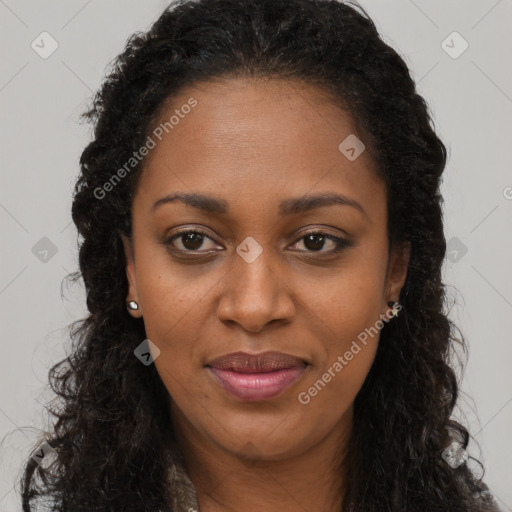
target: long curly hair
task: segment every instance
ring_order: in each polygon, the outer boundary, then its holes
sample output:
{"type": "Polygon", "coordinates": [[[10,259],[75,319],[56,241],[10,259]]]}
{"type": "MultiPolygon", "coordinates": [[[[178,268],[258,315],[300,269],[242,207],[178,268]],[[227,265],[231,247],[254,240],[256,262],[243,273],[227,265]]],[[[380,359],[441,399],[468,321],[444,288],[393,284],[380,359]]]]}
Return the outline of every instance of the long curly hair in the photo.
{"type": "Polygon", "coordinates": [[[89,315],[70,326],[72,353],[49,370],[49,383],[55,395],[50,411],[55,420],[44,439],[57,453],[54,463],[44,468],[29,457],[20,483],[24,512],[34,511],[33,503],[52,503],[51,511],[169,511],[170,496],[178,490],[168,489],[167,468],[179,451],[174,436],[167,392],[154,366],[142,366],[133,351],[146,337],[142,319],[133,319],[126,311],[127,282],[125,270],[126,262],[120,234],[131,235],[131,205],[144,163],[143,159],[101,199],[98,192],[145,142],[167,101],[188,86],[221,78],[256,77],[302,80],[330,92],[333,101],[351,113],[387,188],[389,247],[405,242],[412,244],[408,272],[400,297],[403,308],[399,316],[382,329],[376,359],[354,403],[354,427],[342,472],[346,475],[343,512],[426,511],[485,511],[493,508],[485,486],[465,463],[453,468],[441,455],[454,438],[464,450],[470,441],[468,431],[451,417],[458,397],[458,378],[450,363],[456,347],[466,348],[464,337],[446,314],[447,299],[441,273],[446,250],[439,185],[447,157],[446,147],[435,132],[427,103],[417,92],[405,61],[381,39],[373,22],[360,6],[335,0],[179,0],[169,5],[147,32],[137,32],[128,39],[124,51],[112,61],[107,76],[82,117],[94,125],[94,140],[87,145],[80,158],[81,171],[73,194],[72,217],[78,231],[79,271],[67,277],[85,282],[89,315]]]}

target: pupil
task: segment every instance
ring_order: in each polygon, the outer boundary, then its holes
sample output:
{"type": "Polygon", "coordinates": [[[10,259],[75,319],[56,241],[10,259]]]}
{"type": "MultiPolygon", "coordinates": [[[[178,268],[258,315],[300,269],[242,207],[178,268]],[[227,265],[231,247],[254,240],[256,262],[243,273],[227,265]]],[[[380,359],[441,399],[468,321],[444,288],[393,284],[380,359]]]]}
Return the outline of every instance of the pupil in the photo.
{"type": "Polygon", "coordinates": [[[312,234],[307,236],[305,240],[305,244],[308,249],[320,249],[323,247],[324,241],[324,235],[318,234],[312,234]],[[309,246],[308,248],[308,242],[312,241],[313,239],[313,247],[309,246]],[[316,239],[320,239],[320,242],[315,245],[314,240],[316,239]]]}
{"type": "Polygon", "coordinates": [[[183,245],[187,248],[192,250],[200,248],[202,244],[202,237],[204,236],[198,233],[188,233],[184,235],[185,239],[181,241],[183,241],[183,245]],[[187,243],[191,243],[192,247],[187,246],[187,243]]]}

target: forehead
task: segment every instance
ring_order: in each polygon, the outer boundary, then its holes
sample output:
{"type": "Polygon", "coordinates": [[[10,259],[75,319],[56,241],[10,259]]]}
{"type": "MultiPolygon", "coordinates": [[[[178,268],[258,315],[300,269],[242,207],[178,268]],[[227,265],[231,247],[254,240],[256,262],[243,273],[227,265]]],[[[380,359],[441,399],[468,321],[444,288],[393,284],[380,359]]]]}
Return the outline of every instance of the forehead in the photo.
{"type": "Polygon", "coordinates": [[[370,207],[372,202],[384,201],[384,185],[375,173],[375,166],[367,151],[363,151],[355,160],[351,160],[339,150],[340,143],[352,137],[362,139],[350,114],[335,104],[324,91],[304,82],[284,80],[258,80],[245,78],[203,83],[188,88],[165,103],[160,118],[153,126],[151,136],[156,143],[145,159],[143,172],[136,199],[148,209],[158,198],[175,191],[198,192],[225,198],[231,204],[240,206],[272,202],[276,205],[284,195],[297,196],[310,193],[337,192],[352,196],[356,200],[370,207]],[[191,109],[191,99],[196,103],[191,109]]]}

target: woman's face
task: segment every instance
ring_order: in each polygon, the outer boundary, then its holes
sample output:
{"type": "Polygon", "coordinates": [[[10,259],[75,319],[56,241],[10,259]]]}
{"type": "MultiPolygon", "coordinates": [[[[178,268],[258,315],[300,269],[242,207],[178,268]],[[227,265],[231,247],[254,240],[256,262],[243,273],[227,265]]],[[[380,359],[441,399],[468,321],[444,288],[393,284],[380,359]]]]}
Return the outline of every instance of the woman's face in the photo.
{"type": "Polygon", "coordinates": [[[175,425],[184,434],[236,454],[254,455],[271,460],[304,452],[335,433],[343,436],[351,428],[352,404],[373,363],[379,336],[378,329],[390,315],[389,301],[397,300],[406,275],[408,251],[392,253],[387,274],[388,255],[386,189],[361,143],[350,115],[334,106],[317,88],[299,82],[235,80],[197,85],[176,96],[148,140],[144,169],[133,204],[133,248],[123,236],[129,284],[128,300],[137,300],[140,310],[129,312],[135,317],[143,317],[147,338],[161,350],[154,363],[170,397],[175,425]],[[172,194],[201,195],[202,201],[161,200],[172,194]],[[281,353],[259,361],[247,357],[268,352],[281,353]],[[186,235],[179,231],[186,229],[197,233],[186,235]]]}

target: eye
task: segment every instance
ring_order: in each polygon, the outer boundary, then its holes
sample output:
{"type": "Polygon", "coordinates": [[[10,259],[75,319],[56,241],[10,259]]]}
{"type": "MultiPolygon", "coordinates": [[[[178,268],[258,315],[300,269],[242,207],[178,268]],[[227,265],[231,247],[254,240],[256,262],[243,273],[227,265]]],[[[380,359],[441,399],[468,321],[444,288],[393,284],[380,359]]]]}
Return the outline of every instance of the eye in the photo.
{"type": "Polygon", "coordinates": [[[163,242],[163,245],[168,246],[182,252],[195,252],[203,246],[205,237],[213,242],[213,240],[205,233],[197,229],[184,229],[175,234],[163,242]],[[179,242],[183,248],[177,247],[174,243],[175,240],[179,242]]]}
{"type": "MultiPolygon", "coordinates": [[[[164,246],[182,253],[186,252],[200,254],[203,252],[211,252],[203,246],[206,238],[212,242],[215,241],[200,229],[183,229],[171,236],[163,242],[164,246]]],[[[297,245],[299,241],[304,240],[305,251],[298,252],[313,252],[325,254],[338,252],[351,245],[351,243],[338,237],[317,230],[306,233],[293,245],[297,245]],[[330,249],[322,251],[326,245],[330,246],[330,249]]],[[[214,243],[210,249],[213,250],[217,249],[218,245],[214,243]]]]}
{"type": "Polygon", "coordinates": [[[333,236],[320,231],[311,231],[302,236],[294,245],[300,242],[298,241],[304,240],[304,245],[306,248],[306,252],[313,252],[332,253],[337,252],[351,245],[350,243],[338,237],[333,236]],[[331,249],[326,251],[321,251],[325,246],[327,242],[331,249]]]}

